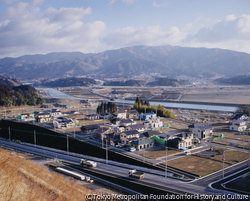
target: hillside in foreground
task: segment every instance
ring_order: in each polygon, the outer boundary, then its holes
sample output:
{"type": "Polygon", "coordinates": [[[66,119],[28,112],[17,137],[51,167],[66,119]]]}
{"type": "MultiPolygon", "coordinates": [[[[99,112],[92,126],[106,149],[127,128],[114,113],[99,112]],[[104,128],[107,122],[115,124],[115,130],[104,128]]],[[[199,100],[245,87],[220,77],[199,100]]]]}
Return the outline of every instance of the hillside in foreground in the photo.
{"type": "Polygon", "coordinates": [[[84,200],[86,194],[98,194],[98,192],[89,189],[85,187],[79,185],[62,176],[50,171],[47,167],[38,165],[35,164],[31,161],[26,160],[14,152],[11,153],[5,150],[1,149],[0,150],[0,200],[13,200],[38,201],[42,200],[46,201],[53,200],[59,201],[64,200],[74,201],[75,200],[84,200]]]}

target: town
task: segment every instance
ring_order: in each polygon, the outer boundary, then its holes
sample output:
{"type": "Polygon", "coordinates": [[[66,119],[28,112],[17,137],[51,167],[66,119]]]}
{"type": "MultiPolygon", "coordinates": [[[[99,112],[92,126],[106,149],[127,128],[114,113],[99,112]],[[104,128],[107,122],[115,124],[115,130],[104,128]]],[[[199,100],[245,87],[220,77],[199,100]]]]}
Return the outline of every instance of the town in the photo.
{"type": "MultiPolygon", "coordinates": [[[[3,109],[0,114],[5,122],[2,126],[2,139],[17,144],[26,145],[23,135],[30,130],[22,131],[22,135],[15,134],[16,125],[11,123],[7,126],[6,121],[15,122],[28,125],[35,125],[57,133],[62,136],[67,136],[67,146],[64,151],[69,155],[78,141],[89,145],[93,153],[88,156],[90,162],[84,162],[88,167],[97,166],[101,160],[106,164],[113,164],[115,160],[123,167],[121,156],[128,159],[128,164],[132,164],[137,170],[129,176],[137,178],[137,173],[141,180],[147,176],[145,168],[151,167],[156,168],[157,175],[185,182],[192,181],[194,185],[207,185],[206,178],[216,173],[219,180],[214,185],[216,190],[218,183],[222,186],[218,187],[227,191],[249,193],[248,187],[242,182],[248,175],[250,147],[248,130],[250,126],[249,116],[240,112],[240,108],[237,112],[230,112],[181,109],[166,109],[160,105],[156,106],[150,106],[150,101],[144,101],[138,97],[134,100],[134,104],[128,103],[124,100],[116,103],[115,99],[110,100],[100,99],[59,99],[50,97],[43,106],[11,107],[3,109]],[[224,179],[230,176],[232,171],[237,172],[233,167],[239,165],[243,170],[242,176],[232,180],[224,179]],[[97,154],[103,159],[96,159],[97,154]]],[[[34,131],[34,138],[27,141],[37,147],[44,150],[41,131],[34,131]]],[[[59,172],[77,177],[79,173],[68,173],[69,169],[61,169],[70,165],[65,163],[62,167],[56,163],[48,165],[59,172]]],[[[48,147],[63,149],[62,142],[56,140],[58,145],[47,144],[48,147]]],[[[76,153],[87,155],[91,152],[78,149],[76,153]]],[[[48,97],[49,92],[41,89],[40,94],[48,97]]],[[[241,110],[248,110],[247,106],[242,106],[241,110]]],[[[46,142],[50,139],[49,134],[42,134],[47,135],[46,142]]],[[[91,177],[87,180],[96,183],[91,177]]]]}

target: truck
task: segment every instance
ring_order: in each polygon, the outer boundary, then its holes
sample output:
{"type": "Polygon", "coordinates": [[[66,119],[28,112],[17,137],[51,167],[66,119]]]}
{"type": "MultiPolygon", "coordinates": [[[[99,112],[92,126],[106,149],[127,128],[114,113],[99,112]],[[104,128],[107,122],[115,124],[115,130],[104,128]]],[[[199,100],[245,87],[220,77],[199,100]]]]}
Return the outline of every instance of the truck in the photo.
{"type": "Polygon", "coordinates": [[[97,167],[97,163],[93,161],[90,161],[85,159],[81,159],[80,162],[80,164],[85,166],[94,168],[97,167]]]}
{"type": "Polygon", "coordinates": [[[128,173],[129,177],[139,179],[143,179],[144,177],[144,173],[136,170],[134,169],[135,170],[130,170],[128,173]]]}

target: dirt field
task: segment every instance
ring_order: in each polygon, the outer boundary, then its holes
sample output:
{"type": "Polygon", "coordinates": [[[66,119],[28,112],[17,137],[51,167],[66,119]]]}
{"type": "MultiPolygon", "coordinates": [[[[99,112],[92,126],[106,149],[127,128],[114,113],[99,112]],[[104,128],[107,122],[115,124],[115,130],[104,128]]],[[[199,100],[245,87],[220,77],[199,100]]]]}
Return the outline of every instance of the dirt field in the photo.
{"type": "MultiPolygon", "coordinates": [[[[209,157],[193,155],[189,156],[187,156],[174,160],[172,160],[168,162],[168,166],[170,166],[196,175],[203,176],[219,170],[222,169],[223,164],[222,161],[223,156],[221,148],[215,148],[216,152],[218,152],[218,155],[213,155],[209,157]]],[[[248,153],[240,152],[232,150],[227,149],[225,152],[225,162],[224,167],[228,167],[229,166],[237,163],[248,158],[248,153]]]]}
{"type": "Polygon", "coordinates": [[[250,135],[241,135],[238,133],[233,133],[226,135],[225,138],[224,138],[214,141],[215,143],[224,144],[229,146],[240,147],[238,148],[243,148],[243,144],[245,144],[244,145],[244,149],[249,149],[250,147],[249,143],[250,141],[250,135]],[[243,138],[244,139],[244,143],[243,142],[243,138]]]}
{"type": "MultiPolygon", "coordinates": [[[[157,159],[166,157],[166,152],[165,148],[160,148],[162,149],[159,149],[151,151],[147,151],[144,153],[146,158],[153,159],[157,159]]],[[[168,149],[167,154],[169,156],[175,155],[181,153],[181,152],[176,150],[168,149]]],[[[143,153],[141,153],[137,155],[143,156],[143,153]]]]}
{"type": "Polygon", "coordinates": [[[171,128],[178,129],[179,130],[183,130],[188,129],[188,126],[185,124],[180,123],[167,120],[168,119],[164,119],[162,120],[164,125],[170,124],[171,128]]]}

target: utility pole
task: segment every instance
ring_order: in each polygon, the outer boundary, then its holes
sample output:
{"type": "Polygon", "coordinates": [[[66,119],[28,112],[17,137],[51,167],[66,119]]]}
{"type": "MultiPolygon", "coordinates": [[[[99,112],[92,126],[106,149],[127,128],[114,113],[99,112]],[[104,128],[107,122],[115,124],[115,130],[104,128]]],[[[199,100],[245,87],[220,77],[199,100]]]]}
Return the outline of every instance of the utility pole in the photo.
{"type": "Polygon", "coordinates": [[[10,126],[9,129],[9,139],[11,142],[11,137],[10,126]]]}
{"type": "Polygon", "coordinates": [[[250,141],[248,141],[249,145],[249,149],[248,160],[248,169],[250,166],[250,141]]]}
{"type": "Polygon", "coordinates": [[[165,178],[167,178],[167,151],[168,147],[166,147],[166,155],[165,168],[165,178]]]}
{"type": "Polygon", "coordinates": [[[75,121],[74,123],[74,139],[75,137],[75,121]]]}
{"type": "Polygon", "coordinates": [[[69,156],[69,147],[68,134],[67,136],[67,152],[69,156]]]}
{"type": "Polygon", "coordinates": [[[108,147],[107,138],[106,141],[106,164],[108,164],[108,147]]]}
{"type": "Polygon", "coordinates": [[[222,177],[224,180],[224,168],[225,154],[225,149],[223,149],[223,173],[222,177]]]}
{"type": "Polygon", "coordinates": [[[34,129],[34,143],[36,149],[36,133],[34,129]]]}
{"type": "Polygon", "coordinates": [[[244,140],[245,132],[243,132],[243,151],[244,149],[244,140]]]}
{"type": "Polygon", "coordinates": [[[145,137],[143,137],[144,142],[143,147],[144,148],[143,151],[143,163],[145,163],[145,137]]]}

